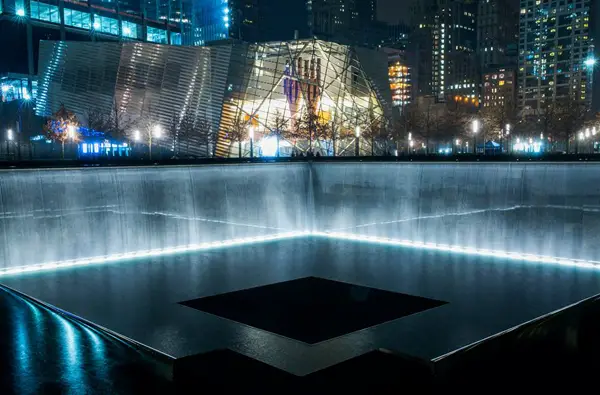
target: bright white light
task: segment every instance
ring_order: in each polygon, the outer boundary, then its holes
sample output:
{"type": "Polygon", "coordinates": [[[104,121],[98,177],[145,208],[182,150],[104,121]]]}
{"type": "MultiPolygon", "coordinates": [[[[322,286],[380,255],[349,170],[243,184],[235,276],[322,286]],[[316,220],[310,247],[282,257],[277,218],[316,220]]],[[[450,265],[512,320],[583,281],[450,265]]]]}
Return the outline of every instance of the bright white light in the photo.
{"type": "Polygon", "coordinates": [[[161,138],[162,134],[162,130],[160,124],[159,126],[158,124],[153,127],[153,134],[155,138],[161,138]]]}
{"type": "Polygon", "coordinates": [[[584,61],[585,66],[592,67],[596,64],[596,59],[592,57],[588,58],[584,61]]]}
{"type": "Polygon", "coordinates": [[[595,125],[592,129],[592,135],[596,135],[597,133],[597,131],[595,125]]]}
{"type": "Polygon", "coordinates": [[[0,268],[0,277],[10,275],[25,273],[47,271],[71,267],[104,264],[134,259],[161,256],[181,253],[245,245],[309,236],[310,232],[295,231],[255,237],[242,238],[197,244],[192,244],[158,249],[137,251],[96,257],[68,260],[25,266],[4,268],[0,268]]]}
{"type": "Polygon", "coordinates": [[[412,133],[410,132],[409,131],[408,138],[409,141],[412,140],[412,133]]]}
{"type": "Polygon", "coordinates": [[[0,268],[0,277],[10,275],[25,273],[47,271],[71,267],[104,264],[135,259],[169,255],[197,251],[231,247],[311,236],[380,244],[384,245],[423,249],[507,259],[519,261],[526,261],[547,264],[555,264],[600,270],[600,261],[595,261],[546,256],[515,252],[481,249],[456,245],[450,245],[427,242],[386,238],[374,236],[368,236],[337,232],[323,232],[295,231],[262,236],[258,236],[179,246],[114,254],[110,255],[52,262],[26,266],[4,268],[0,268]]]}
{"type": "Polygon", "coordinates": [[[16,11],[16,15],[20,17],[24,17],[25,15],[25,13],[24,9],[19,9],[16,11]]]}
{"type": "Polygon", "coordinates": [[[267,137],[262,139],[260,145],[262,153],[262,156],[271,157],[272,157],[276,156],[277,152],[277,138],[275,137],[267,137]]]}
{"type": "Polygon", "coordinates": [[[413,147],[414,143],[412,140],[410,141],[409,142],[409,146],[412,147],[413,147]]]}
{"type": "Polygon", "coordinates": [[[509,135],[510,133],[510,126],[511,128],[510,124],[506,124],[505,128],[506,130],[506,135],[509,135]]]}
{"type": "Polygon", "coordinates": [[[579,134],[579,138],[580,140],[584,140],[585,137],[584,132],[580,132],[579,134]]]}
{"type": "Polygon", "coordinates": [[[8,85],[2,85],[1,88],[2,92],[5,93],[10,89],[10,86],[8,85]]]}
{"type": "Polygon", "coordinates": [[[477,134],[479,127],[479,122],[476,118],[474,121],[473,119],[472,130],[473,128],[473,133],[476,134],[477,134]]]}
{"type": "Polygon", "coordinates": [[[587,137],[585,138],[590,137],[590,129],[588,128],[586,128],[585,133],[585,137],[587,137]]]}
{"type": "Polygon", "coordinates": [[[68,137],[71,139],[73,139],[75,136],[75,126],[71,125],[70,124],[67,128],[68,137]]]}
{"type": "Polygon", "coordinates": [[[540,133],[540,140],[543,140],[544,136],[543,133],[544,132],[540,133]]]}
{"type": "Polygon", "coordinates": [[[7,132],[7,139],[10,141],[12,141],[14,137],[13,135],[13,131],[12,129],[8,129],[7,132]]]}
{"type": "Polygon", "coordinates": [[[360,137],[361,130],[360,126],[356,126],[355,131],[355,135],[357,138],[360,137]]]}
{"type": "Polygon", "coordinates": [[[132,34],[131,33],[131,28],[127,27],[124,27],[123,30],[123,34],[128,35],[132,34]]]}
{"type": "Polygon", "coordinates": [[[224,16],[223,19],[224,22],[228,22],[229,21],[229,17],[228,16],[224,16]]]}
{"type": "Polygon", "coordinates": [[[98,30],[102,27],[101,26],[100,22],[96,21],[93,24],[94,29],[98,30]]]}
{"type": "Polygon", "coordinates": [[[255,132],[254,126],[250,126],[249,129],[249,138],[250,140],[254,140],[254,130],[255,132]]]}
{"type": "Polygon", "coordinates": [[[139,142],[141,139],[141,134],[139,130],[134,130],[134,141],[139,142]]]}
{"type": "Polygon", "coordinates": [[[458,139],[456,139],[455,143],[456,145],[460,145],[460,140],[458,139]]]}
{"type": "Polygon", "coordinates": [[[313,232],[312,236],[318,236],[336,239],[374,243],[386,245],[413,248],[442,251],[506,259],[548,264],[555,264],[600,270],[600,261],[592,261],[566,258],[536,255],[524,253],[483,249],[454,245],[449,245],[433,243],[426,243],[419,241],[394,239],[371,236],[365,236],[345,233],[333,232],[313,232]]]}
{"type": "Polygon", "coordinates": [[[520,138],[517,138],[516,141],[518,145],[520,142],[520,138]]]}

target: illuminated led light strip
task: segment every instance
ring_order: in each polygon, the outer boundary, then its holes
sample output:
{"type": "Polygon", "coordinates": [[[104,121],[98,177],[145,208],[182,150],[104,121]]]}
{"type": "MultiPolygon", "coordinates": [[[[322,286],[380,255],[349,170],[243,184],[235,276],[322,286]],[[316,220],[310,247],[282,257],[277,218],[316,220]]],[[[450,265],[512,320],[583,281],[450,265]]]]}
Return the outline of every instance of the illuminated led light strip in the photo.
{"type": "Polygon", "coordinates": [[[417,241],[396,239],[337,232],[296,231],[269,235],[234,239],[149,250],[145,250],[95,257],[60,261],[24,266],[0,269],[0,276],[14,275],[35,272],[47,271],[65,268],[104,264],[141,258],[154,257],[190,252],[261,243],[295,238],[312,236],[351,241],[373,243],[377,244],[448,252],[513,260],[584,268],[600,270],[600,261],[583,260],[495,250],[481,249],[477,248],[417,241]]]}
{"type": "Polygon", "coordinates": [[[394,246],[440,251],[489,257],[500,258],[519,261],[526,261],[538,263],[577,267],[600,270],[600,261],[595,261],[556,257],[536,255],[534,254],[483,249],[477,248],[417,241],[396,239],[336,232],[312,232],[312,236],[317,236],[335,239],[373,243],[394,246]]]}
{"type": "Polygon", "coordinates": [[[0,277],[10,275],[47,271],[64,268],[103,264],[148,257],[155,257],[190,252],[253,244],[295,238],[305,236],[309,236],[311,232],[298,231],[294,232],[279,233],[270,235],[225,240],[221,241],[194,244],[149,250],[145,250],[79,259],[67,260],[24,266],[4,268],[0,269],[0,277]]]}

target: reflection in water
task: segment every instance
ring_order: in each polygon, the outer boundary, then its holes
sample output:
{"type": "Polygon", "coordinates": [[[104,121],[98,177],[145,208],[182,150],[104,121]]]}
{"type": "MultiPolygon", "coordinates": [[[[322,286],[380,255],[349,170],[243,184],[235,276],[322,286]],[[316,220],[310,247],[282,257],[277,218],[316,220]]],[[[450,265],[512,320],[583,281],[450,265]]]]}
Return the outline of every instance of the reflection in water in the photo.
{"type": "Polygon", "coordinates": [[[139,353],[126,345],[101,334],[93,329],[54,312],[41,307],[6,290],[0,286],[0,355],[0,370],[0,394],[17,394],[21,395],[38,394],[84,394],[95,393],[104,394],[149,392],[144,389],[138,390],[140,385],[150,388],[160,388],[166,385],[163,380],[152,375],[139,353]],[[132,370],[125,373],[119,371],[119,366],[130,366],[132,370]]]}

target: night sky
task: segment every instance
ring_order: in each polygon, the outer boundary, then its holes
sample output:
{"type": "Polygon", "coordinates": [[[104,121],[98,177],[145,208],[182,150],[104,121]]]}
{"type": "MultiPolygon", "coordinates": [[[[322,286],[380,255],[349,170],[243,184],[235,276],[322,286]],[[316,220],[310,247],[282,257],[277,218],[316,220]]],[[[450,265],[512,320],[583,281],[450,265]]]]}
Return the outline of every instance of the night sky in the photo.
{"type": "Polygon", "coordinates": [[[395,0],[378,0],[377,6],[378,14],[378,19],[387,23],[396,24],[400,22],[408,23],[408,11],[409,1],[395,0]]]}

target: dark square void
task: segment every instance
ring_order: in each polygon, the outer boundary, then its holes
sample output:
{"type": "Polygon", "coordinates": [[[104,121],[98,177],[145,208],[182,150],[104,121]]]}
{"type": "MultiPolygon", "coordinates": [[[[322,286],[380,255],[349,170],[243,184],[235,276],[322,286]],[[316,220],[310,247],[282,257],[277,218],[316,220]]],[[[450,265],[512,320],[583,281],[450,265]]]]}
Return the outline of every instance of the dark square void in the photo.
{"type": "Polygon", "coordinates": [[[283,282],[181,302],[183,305],[310,344],[315,344],[320,342],[446,304],[447,302],[372,288],[315,277],[307,277],[299,279],[283,282]]]}

